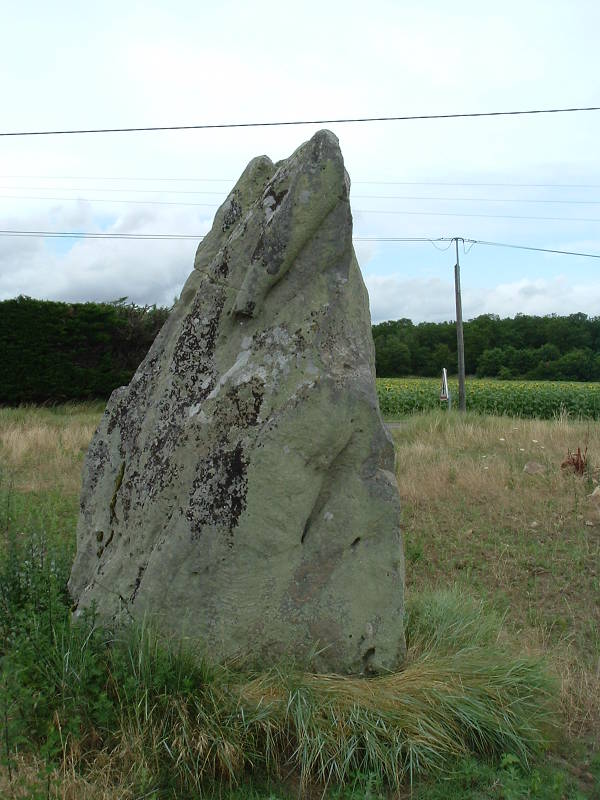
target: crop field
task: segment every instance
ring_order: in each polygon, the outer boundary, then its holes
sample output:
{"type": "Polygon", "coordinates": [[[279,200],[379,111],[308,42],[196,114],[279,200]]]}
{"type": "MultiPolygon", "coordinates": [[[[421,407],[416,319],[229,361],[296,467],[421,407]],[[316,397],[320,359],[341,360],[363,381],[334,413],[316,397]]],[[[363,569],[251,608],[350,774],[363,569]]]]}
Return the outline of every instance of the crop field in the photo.
{"type": "MultiPolygon", "coordinates": [[[[466,401],[468,410],[484,414],[504,415],[527,418],[551,419],[565,414],[572,418],[591,419],[600,419],[600,383],[592,383],[537,381],[504,381],[492,379],[470,379],[466,380],[466,401]]],[[[396,379],[382,378],[377,380],[377,385],[380,407],[384,416],[393,417],[403,416],[416,412],[439,409],[442,404],[439,398],[441,380],[436,378],[402,378],[396,379]]],[[[453,402],[458,404],[458,381],[450,379],[449,386],[453,402]]]]}
{"type": "MultiPolygon", "coordinates": [[[[79,628],[72,626],[64,586],[74,549],[81,470],[86,449],[102,412],[102,403],[0,410],[0,797],[103,800],[228,798],[232,800],[522,800],[598,800],[600,796],[600,495],[600,429],[563,413],[557,419],[537,420],[435,410],[409,416],[391,429],[396,451],[406,564],[406,628],[409,650],[408,669],[380,680],[349,682],[353,704],[336,699],[331,676],[298,676],[283,665],[265,674],[221,673],[143,639],[140,646],[104,633],[101,627],[79,628]],[[520,722],[525,742],[547,712],[551,722],[546,743],[525,761],[509,738],[499,736],[507,722],[520,722]],[[443,770],[421,766],[411,787],[407,774],[396,787],[390,777],[402,761],[407,729],[413,729],[412,750],[426,766],[437,751],[443,770]],[[560,467],[565,455],[587,447],[588,461],[583,475],[560,467]],[[414,689],[435,676],[434,702],[424,709],[414,689]],[[449,697],[453,713],[450,728],[427,728],[434,715],[442,724],[449,697]],[[450,664],[454,681],[445,695],[444,674],[435,671],[450,664]],[[459,751],[457,757],[438,748],[438,737],[459,751]],[[316,773],[316,782],[301,784],[303,771],[316,773]],[[530,460],[541,466],[537,475],[523,471],[530,460]],[[191,785],[201,771],[209,774],[200,787],[191,785]],[[463,746],[461,737],[480,743],[478,748],[463,746]],[[399,730],[397,708],[404,714],[399,730]]],[[[380,386],[426,383],[437,399],[438,381],[380,381],[380,386]]]]}

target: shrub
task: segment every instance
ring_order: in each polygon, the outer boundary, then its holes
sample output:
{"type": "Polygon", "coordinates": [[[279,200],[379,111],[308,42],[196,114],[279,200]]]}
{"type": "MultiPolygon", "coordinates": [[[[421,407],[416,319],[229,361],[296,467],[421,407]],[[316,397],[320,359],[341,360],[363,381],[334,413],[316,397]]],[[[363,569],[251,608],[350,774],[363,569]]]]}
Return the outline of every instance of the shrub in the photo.
{"type": "Polygon", "coordinates": [[[124,304],[125,298],[111,303],[66,303],[35,300],[27,297],[0,302],[0,349],[3,369],[0,374],[0,403],[12,404],[50,402],[55,403],[79,399],[107,398],[115,388],[129,382],[135,370],[144,357],[168,314],[168,310],[124,304]]]}

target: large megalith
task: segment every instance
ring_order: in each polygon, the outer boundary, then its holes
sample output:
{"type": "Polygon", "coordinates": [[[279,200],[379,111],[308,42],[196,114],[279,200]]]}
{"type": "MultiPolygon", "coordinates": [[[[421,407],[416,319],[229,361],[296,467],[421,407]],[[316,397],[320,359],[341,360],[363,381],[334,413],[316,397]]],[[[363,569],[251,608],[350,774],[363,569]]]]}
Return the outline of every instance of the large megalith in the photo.
{"type": "Polygon", "coordinates": [[[316,669],[362,675],[396,668],[404,657],[403,614],[403,558],[393,444],[383,425],[377,402],[368,298],[353,249],[348,178],[336,136],[321,130],[284,161],[274,164],[265,156],[253,159],[215,216],[213,227],[198,248],[194,268],[175,307],[129,385],[114,391],[90,446],[85,462],[75,562],[68,585],[78,612],[94,604],[100,616],[109,620],[151,617],[162,631],[200,640],[215,660],[249,654],[262,663],[287,654],[302,659],[312,654],[316,669]]]}

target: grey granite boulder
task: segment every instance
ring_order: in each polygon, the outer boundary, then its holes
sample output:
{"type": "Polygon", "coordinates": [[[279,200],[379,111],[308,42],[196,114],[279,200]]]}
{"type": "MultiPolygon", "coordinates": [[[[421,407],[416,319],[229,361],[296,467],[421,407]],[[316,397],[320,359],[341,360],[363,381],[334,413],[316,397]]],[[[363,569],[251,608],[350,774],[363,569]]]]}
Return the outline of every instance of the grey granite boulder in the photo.
{"type": "Polygon", "coordinates": [[[69,585],[78,612],[94,603],[103,619],[151,616],[163,631],[200,639],[215,660],[249,654],[262,663],[287,654],[303,659],[317,651],[314,667],[340,673],[367,674],[396,668],[403,660],[403,558],[393,444],[382,423],[376,396],[368,298],[353,249],[348,179],[336,136],[321,130],[285,161],[274,164],[265,156],[253,159],[217,213],[212,229],[199,246],[193,270],[177,304],[129,385],[114,391],[88,452],[84,470],[76,556],[69,585]]]}

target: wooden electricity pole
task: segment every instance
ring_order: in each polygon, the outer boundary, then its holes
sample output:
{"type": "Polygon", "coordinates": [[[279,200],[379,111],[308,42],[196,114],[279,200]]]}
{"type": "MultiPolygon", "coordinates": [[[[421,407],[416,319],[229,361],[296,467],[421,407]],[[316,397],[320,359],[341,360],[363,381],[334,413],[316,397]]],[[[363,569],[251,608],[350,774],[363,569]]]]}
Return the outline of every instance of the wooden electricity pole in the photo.
{"type": "Polygon", "coordinates": [[[466,412],[465,377],[464,345],[463,332],[462,309],[460,278],[459,251],[458,246],[459,240],[464,243],[464,239],[458,237],[454,237],[456,252],[456,261],[454,274],[455,279],[456,319],[458,362],[459,405],[459,411],[466,412]]]}

